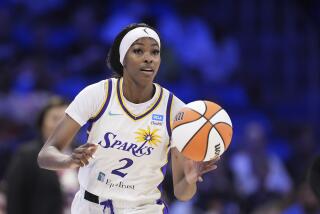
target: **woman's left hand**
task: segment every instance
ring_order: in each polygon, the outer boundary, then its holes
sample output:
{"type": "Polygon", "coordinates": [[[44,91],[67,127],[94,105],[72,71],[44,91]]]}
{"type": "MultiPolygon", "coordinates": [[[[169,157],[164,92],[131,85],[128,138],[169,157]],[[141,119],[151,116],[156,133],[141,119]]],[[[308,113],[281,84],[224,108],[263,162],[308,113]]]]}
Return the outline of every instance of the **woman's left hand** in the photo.
{"type": "Polygon", "coordinates": [[[197,182],[197,181],[202,182],[203,180],[202,175],[208,172],[216,169],[217,167],[216,162],[221,158],[219,157],[216,158],[209,161],[203,162],[194,161],[186,158],[185,160],[184,167],[184,172],[186,181],[190,184],[193,184],[197,182]]]}

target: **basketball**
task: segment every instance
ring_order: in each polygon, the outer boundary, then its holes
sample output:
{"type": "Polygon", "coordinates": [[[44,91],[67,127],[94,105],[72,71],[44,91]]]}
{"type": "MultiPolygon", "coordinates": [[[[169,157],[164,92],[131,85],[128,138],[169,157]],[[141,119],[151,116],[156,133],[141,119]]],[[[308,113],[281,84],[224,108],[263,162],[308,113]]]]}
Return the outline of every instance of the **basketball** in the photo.
{"type": "Polygon", "coordinates": [[[176,147],[186,157],[192,160],[199,161],[208,161],[218,156],[221,156],[228,148],[231,142],[233,130],[231,120],[226,111],[219,105],[213,102],[200,100],[189,103],[185,106],[175,115],[172,127],[172,139],[173,147],[176,147]]]}

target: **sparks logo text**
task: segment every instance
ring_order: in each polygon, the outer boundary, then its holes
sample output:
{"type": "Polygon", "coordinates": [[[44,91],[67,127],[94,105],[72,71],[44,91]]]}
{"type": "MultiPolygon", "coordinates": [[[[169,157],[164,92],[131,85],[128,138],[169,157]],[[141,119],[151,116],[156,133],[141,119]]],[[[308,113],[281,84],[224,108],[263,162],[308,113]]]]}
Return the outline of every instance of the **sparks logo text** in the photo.
{"type": "Polygon", "coordinates": [[[146,141],[139,145],[136,144],[131,142],[126,142],[122,140],[117,138],[117,135],[111,132],[107,132],[104,136],[104,140],[100,141],[98,144],[102,147],[106,149],[111,148],[121,150],[128,152],[131,152],[134,156],[139,157],[146,155],[150,155],[154,149],[153,147],[149,146],[148,141],[146,141]]]}

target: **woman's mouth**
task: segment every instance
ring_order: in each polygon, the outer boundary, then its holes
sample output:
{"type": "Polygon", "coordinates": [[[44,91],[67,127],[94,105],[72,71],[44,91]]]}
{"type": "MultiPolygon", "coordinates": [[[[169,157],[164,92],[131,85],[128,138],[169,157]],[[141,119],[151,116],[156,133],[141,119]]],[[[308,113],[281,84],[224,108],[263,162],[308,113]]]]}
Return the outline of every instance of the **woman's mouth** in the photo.
{"type": "Polygon", "coordinates": [[[149,68],[144,68],[140,69],[142,72],[148,73],[152,73],[155,71],[153,69],[149,68]]]}

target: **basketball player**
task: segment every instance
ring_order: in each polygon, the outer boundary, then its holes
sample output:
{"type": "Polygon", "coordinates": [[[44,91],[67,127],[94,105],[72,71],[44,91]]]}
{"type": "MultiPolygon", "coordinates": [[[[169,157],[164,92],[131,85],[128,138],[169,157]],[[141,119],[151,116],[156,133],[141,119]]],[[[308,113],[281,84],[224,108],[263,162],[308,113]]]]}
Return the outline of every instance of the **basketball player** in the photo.
{"type": "MultiPolygon", "coordinates": [[[[168,160],[168,152],[170,147],[171,125],[174,115],[185,104],[167,90],[153,82],[160,65],[160,39],[155,30],[145,24],[134,24],[127,27],[117,35],[108,55],[108,66],[116,73],[115,78],[105,79],[82,90],[66,110],[66,115],[39,153],[38,162],[40,167],[52,170],[80,167],[78,176],[80,185],[80,189],[74,199],[71,210],[73,214],[104,213],[133,213],[137,214],[148,213],[167,213],[167,209],[161,199],[160,185],[164,177],[168,160]],[[70,157],[60,151],[69,144],[78,131],[86,123],[88,123],[88,138],[87,143],[75,149],[70,157]]],[[[171,150],[172,160],[174,190],[175,196],[181,200],[188,200],[196,193],[196,182],[202,180],[201,175],[216,168],[215,160],[198,163],[185,159],[175,148],[171,150]]]]}

